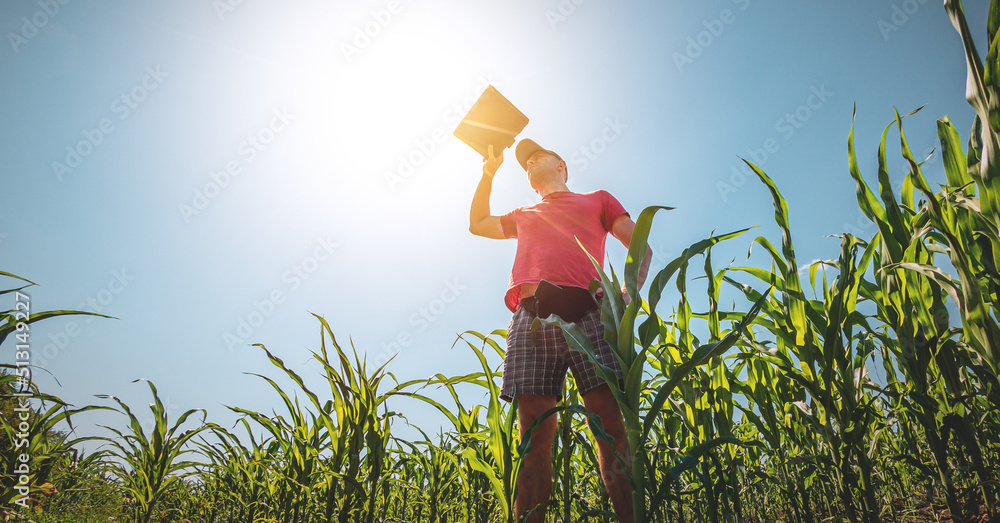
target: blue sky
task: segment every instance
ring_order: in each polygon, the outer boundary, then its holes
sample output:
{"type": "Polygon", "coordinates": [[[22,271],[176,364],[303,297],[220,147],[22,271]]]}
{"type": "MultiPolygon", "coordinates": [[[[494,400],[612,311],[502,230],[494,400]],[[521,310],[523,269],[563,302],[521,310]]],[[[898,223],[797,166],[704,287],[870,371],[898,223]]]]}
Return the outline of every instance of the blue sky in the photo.
{"type": "MultiPolygon", "coordinates": [[[[117,320],[72,317],[41,321],[30,330],[37,382],[46,390],[75,404],[102,403],[93,394],[113,394],[138,407],[150,399],[137,378],[154,380],[174,416],[190,408],[206,408],[211,420],[228,425],[235,419],[224,404],[266,411],[280,406],[276,394],[250,371],[278,376],[254,343],[262,343],[316,383],[318,368],[307,360],[319,343],[318,313],[330,322],[340,341],[375,360],[399,352],[388,368],[401,380],[474,372],[478,365],[470,350],[452,346],[461,331],[506,328],[510,316],[502,301],[516,245],[472,236],[467,229],[469,204],[479,177],[481,158],[451,135],[456,123],[486,85],[493,84],[532,120],[523,133],[568,159],[571,190],[609,189],[634,216],[651,204],[677,207],[657,216],[650,241],[660,268],[690,244],[711,234],[758,226],[755,230],[718,248],[715,266],[746,263],[746,251],[756,234],[780,242],[767,189],[738,173],[742,157],[757,162],[777,183],[788,201],[799,264],[839,255],[838,232],[874,233],[860,216],[847,166],[846,143],[856,105],[856,143],[862,170],[874,184],[877,139],[895,114],[926,106],[903,123],[912,150],[925,156],[937,145],[935,120],[947,114],[966,140],[973,116],[964,99],[965,68],[960,41],[939,2],[854,0],[835,2],[546,0],[493,3],[445,1],[271,2],[228,0],[151,3],[75,0],[5,2],[0,9],[0,108],[4,201],[0,209],[0,268],[40,283],[30,291],[32,310],[76,308],[113,315],[117,320]]],[[[496,214],[536,201],[511,153],[496,178],[492,203],[496,214]]],[[[432,428],[440,421],[429,409],[403,400],[394,406],[420,427],[432,428]]],[[[963,3],[982,53],[988,1],[963,3]]],[[[81,434],[100,433],[95,425],[122,423],[111,414],[95,413],[78,418],[81,434]]],[[[944,179],[936,155],[924,169],[932,182],[944,179]]],[[[609,261],[620,270],[625,251],[613,245],[609,261]]],[[[892,180],[901,182],[905,168],[895,160],[892,180]]]]}

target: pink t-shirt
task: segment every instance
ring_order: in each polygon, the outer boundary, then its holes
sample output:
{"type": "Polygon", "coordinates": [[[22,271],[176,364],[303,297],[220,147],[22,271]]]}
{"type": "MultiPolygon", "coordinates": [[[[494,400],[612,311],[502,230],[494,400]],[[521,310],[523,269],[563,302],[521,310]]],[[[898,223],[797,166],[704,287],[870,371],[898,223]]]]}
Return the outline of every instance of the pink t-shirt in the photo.
{"type": "Polygon", "coordinates": [[[557,285],[588,288],[591,280],[600,275],[584,251],[577,243],[578,238],[589,254],[603,266],[606,238],[616,219],[627,213],[622,205],[608,192],[601,190],[588,193],[557,192],[546,195],[540,203],[527,207],[521,207],[501,216],[501,227],[506,238],[517,238],[517,250],[505,301],[511,312],[516,311],[520,301],[520,285],[524,283],[537,283],[543,279],[557,285]]]}

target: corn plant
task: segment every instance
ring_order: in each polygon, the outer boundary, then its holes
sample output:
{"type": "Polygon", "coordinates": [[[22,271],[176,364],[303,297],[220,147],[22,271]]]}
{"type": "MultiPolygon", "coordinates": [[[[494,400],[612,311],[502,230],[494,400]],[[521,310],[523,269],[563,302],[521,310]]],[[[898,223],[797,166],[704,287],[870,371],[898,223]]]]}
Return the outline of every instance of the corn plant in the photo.
{"type": "Polygon", "coordinates": [[[396,468],[401,471],[398,485],[402,491],[413,491],[413,497],[405,496],[406,506],[410,512],[402,515],[411,517],[415,521],[423,521],[425,508],[427,513],[426,520],[430,523],[437,523],[456,520],[463,507],[456,501],[466,499],[467,493],[461,495],[463,490],[467,490],[467,483],[460,481],[460,466],[458,457],[451,445],[447,443],[443,434],[439,438],[440,444],[434,444],[423,430],[418,429],[425,440],[411,442],[396,439],[403,446],[409,447],[410,452],[397,452],[396,468]]]}
{"type": "Polygon", "coordinates": [[[380,494],[389,480],[387,462],[391,418],[397,415],[386,409],[385,401],[410,384],[401,384],[381,395],[377,390],[386,375],[385,364],[369,372],[355,349],[353,361],[338,343],[328,322],[317,315],[320,324],[321,345],[319,351],[311,351],[314,360],[320,363],[330,396],[325,400],[306,385],[302,377],[260,343],[256,345],[265,352],[270,361],[295,383],[308,402],[304,407],[297,396],[288,393],[267,376],[256,375],[270,384],[280,397],[286,408],[286,415],[270,415],[236,407],[228,408],[243,415],[267,433],[267,444],[276,446],[268,452],[275,456],[271,462],[276,476],[268,495],[270,506],[267,516],[282,521],[336,520],[374,522],[379,512],[380,494]]]}
{"type": "Polygon", "coordinates": [[[17,343],[14,351],[16,364],[0,364],[0,392],[4,397],[5,412],[0,413],[0,456],[3,466],[0,476],[0,507],[12,507],[16,499],[26,500],[31,493],[48,488],[48,476],[57,458],[72,452],[72,446],[94,438],[70,438],[73,429],[72,416],[88,411],[107,408],[96,406],[74,408],[57,397],[47,394],[40,390],[32,377],[30,330],[31,324],[46,319],[70,315],[87,315],[111,318],[104,315],[84,311],[62,310],[32,312],[30,303],[22,292],[37,283],[1,270],[0,275],[17,280],[16,287],[0,290],[0,296],[12,294],[16,298],[14,308],[0,311],[0,346],[12,333],[17,343]],[[31,472],[25,475],[29,480],[29,485],[18,485],[21,475],[12,472],[23,465],[31,472]],[[59,432],[59,427],[65,422],[71,432],[59,432]],[[30,456],[29,462],[20,461],[20,455],[30,456]],[[24,488],[28,488],[28,496],[23,495],[24,488]],[[27,425],[27,431],[23,430],[22,422],[27,425]]]}
{"type": "Polygon", "coordinates": [[[258,441],[245,417],[236,422],[244,428],[248,442],[244,443],[235,435],[221,427],[211,425],[210,432],[219,442],[213,443],[203,440],[198,443],[202,455],[208,458],[207,464],[198,467],[200,479],[210,487],[209,494],[213,497],[214,517],[228,521],[255,521],[258,514],[267,513],[269,508],[271,487],[276,483],[275,472],[275,463],[280,457],[278,452],[279,444],[274,439],[258,441]]]}
{"type": "Polygon", "coordinates": [[[190,409],[181,414],[173,426],[169,426],[168,414],[153,383],[147,380],[134,380],[148,383],[154,402],[149,405],[153,423],[152,433],[147,434],[140,421],[125,402],[113,396],[101,395],[97,397],[114,400],[118,405],[117,410],[129,418],[129,431],[102,426],[114,434],[115,438],[103,438],[111,448],[109,453],[121,462],[109,464],[109,471],[120,480],[120,487],[133,502],[132,520],[137,523],[148,523],[162,499],[181,484],[184,478],[195,473],[196,462],[179,458],[194,451],[185,447],[189,441],[208,427],[204,424],[206,413],[203,409],[190,409]],[[188,418],[197,413],[202,413],[201,423],[196,427],[183,430],[181,428],[188,418]]]}
{"type": "MultiPolygon", "coordinates": [[[[858,521],[858,507],[865,522],[879,521],[874,489],[869,480],[873,466],[864,451],[867,436],[879,414],[873,407],[875,398],[867,391],[873,387],[867,377],[867,360],[872,352],[872,344],[865,341],[870,328],[865,318],[856,309],[862,278],[873,255],[873,249],[866,249],[860,260],[857,259],[858,240],[850,235],[844,235],[840,260],[830,264],[840,271],[835,284],[824,288],[823,301],[807,300],[801,286],[789,226],[787,204],[772,180],[756,166],[747,162],[772,194],[776,222],[782,231],[782,246],[780,254],[764,237],[755,240],[770,253],[775,270],[771,272],[752,268],[736,268],[765,281],[775,282],[782,295],[782,301],[768,301],[762,314],[769,320],[760,322],[774,338],[776,346],[773,350],[761,351],[758,357],[774,365],[781,375],[794,381],[807,393],[808,401],[800,395],[792,404],[799,408],[804,419],[822,439],[825,458],[813,461],[819,467],[828,462],[838,480],[840,498],[849,520],[858,521]],[[860,486],[861,502],[855,500],[854,486],[860,486]]],[[[754,300],[755,294],[744,286],[740,286],[754,300]]],[[[803,500],[803,509],[808,512],[808,500],[803,500]]],[[[815,264],[810,273],[815,275],[815,264]]]]}
{"type": "MultiPolygon", "coordinates": [[[[4,394],[12,394],[18,390],[26,390],[32,399],[41,403],[36,407],[23,396],[14,396],[5,404],[12,410],[0,416],[0,426],[5,444],[2,450],[4,468],[0,473],[3,488],[0,492],[0,507],[25,508],[26,501],[38,498],[33,495],[51,491],[52,471],[57,462],[75,452],[73,446],[97,438],[91,437],[70,437],[73,429],[72,418],[84,412],[108,408],[91,405],[75,408],[57,397],[39,391],[34,382],[29,381],[26,389],[22,389],[17,383],[21,382],[19,374],[0,374],[0,390],[4,394]],[[64,423],[70,428],[70,432],[64,432],[59,429],[64,423]],[[22,474],[16,472],[22,468],[29,472],[22,474]],[[26,456],[30,459],[24,462],[19,456],[26,456]],[[21,480],[21,475],[27,478],[26,485],[21,480]]],[[[91,461],[101,459],[101,453],[94,453],[87,459],[91,461]]],[[[14,368],[5,364],[0,368],[14,368]]]]}
{"type": "MultiPolygon", "coordinates": [[[[463,446],[461,456],[465,464],[487,481],[491,492],[499,507],[504,521],[513,521],[513,501],[516,496],[516,481],[522,452],[516,455],[518,433],[515,426],[517,408],[516,400],[507,405],[500,399],[500,388],[496,381],[499,374],[490,367],[484,352],[488,346],[502,357],[505,352],[495,338],[505,336],[505,331],[495,330],[487,336],[475,331],[468,331],[459,337],[476,355],[483,371],[449,379],[441,375],[436,376],[426,384],[441,384],[447,386],[459,408],[458,416],[453,415],[441,404],[428,397],[414,393],[403,393],[434,405],[448,417],[457,431],[463,446]],[[480,425],[478,405],[470,412],[465,411],[453,386],[459,383],[473,384],[485,388],[488,394],[485,425],[480,425]],[[465,339],[466,334],[481,341],[482,349],[470,340],[465,339]]],[[[477,476],[467,472],[465,476],[471,480],[477,476]]],[[[410,386],[412,382],[401,386],[410,386]]]]}
{"type": "MultiPolygon", "coordinates": [[[[654,311],[661,294],[675,272],[686,267],[689,260],[720,241],[740,235],[743,230],[695,243],[658,273],[650,284],[648,318],[636,329],[636,320],[643,303],[638,293],[638,276],[640,261],[645,257],[649,232],[654,214],[665,207],[649,207],[641,212],[631,240],[625,268],[625,285],[631,300],[627,307],[620,291],[621,285],[616,275],[608,276],[597,261],[590,257],[601,276],[600,284],[606,297],[602,301],[602,322],[605,327],[605,337],[614,350],[625,377],[624,389],[619,388],[614,373],[599,362],[587,337],[576,324],[566,322],[554,315],[539,321],[560,326],[571,349],[583,352],[597,367],[598,373],[610,387],[622,411],[632,456],[618,456],[623,469],[630,471],[629,481],[633,491],[633,508],[636,521],[647,522],[647,491],[653,483],[647,476],[648,457],[644,451],[652,429],[661,415],[665,404],[678,385],[694,370],[732,347],[759,311],[762,300],[754,304],[744,318],[719,340],[695,347],[691,334],[685,333],[675,341],[654,311]],[[644,372],[646,360],[653,353],[662,350],[673,351],[677,357],[664,382],[658,385],[647,407],[643,404],[647,397],[643,392],[649,379],[644,372]],[[678,347],[691,355],[682,361],[678,347]]],[[[714,447],[728,443],[743,443],[729,434],[699,444],[686,452],[699,457],[714,447]]],[[[592,429],[597,437],[606,439],[596,417],[590,419],[592,429]]],[[[683,292],[680,316],[690,315],[683,292]]],[[[684,318],[679,323],[687,325],[684,318]]]]}
{"type": "Polygon", "coordinates": [[[487,366],[485,356],[477,346],[464,339],[466,335],[475,336],[483,341],[483,346],[490,345],[502,355],[503,351],[494,339],[494,335],[504,337],[503,331],[496,331],[485,337],[473,330],[460,336],[480,358],[484,371],[451,378],[438,374],[423,383],[423,387],[437,385],[446,387],[456,406],[451,408],[417,391],[412,392],[400,391],[399,395],[414,398],[432,405],[445,416],[451,424],[451,435],[455,438],[457,446],[454,450],[460,458],[459,478],[466,507],[466,518],[471,522],[490,522],[494,512],[493,504],[499,504],[505,519],[510,517],[509,510],[516,478],[513,474],[513,458],[498,453],[513,448],[513,408],[505,410],[499,399],[499,389],[494,380],[497,374],[487,366]],[[455,386],[463,384],[474,384],[484,387],[491,396],[495,393],[497,398],[492,415],[488,411],[485,425],[482,419],[483,405],[476,405],[470,408],[465,407],[455,386]],[[492,436],[498,428],[499,434],[492,436]],[[507,473],[508,469],[511,475],[509,479],[507,473]]]}
{"type": "MultiPolygon", "coordinates": [[[[933,470],[954,518],[965,518],[954,483],[951,460],[959,455],[948,446],[949,434],[954,434],[974,466],[989,513],[996,514],[996,495],[992,473],[985,467],[981,442],[990,440],[974,419],[985,419],[982,403],[974,400],[978,388],[996,403],[1000,334],[996,322],[996,291],[1000,278],[995,265],[1000,249],[998,231],[997,182],[1000,178],[1000,164],[997,160],[1000,125],[997,118],[998,94],[997,30],[1000,25],[1000,11],[995,1],[991,7],[987,26],[990,49],[985,65],[980,60],[959,1],[945,1],[945,9],[963,41],[968,72],[966,96],[976,112],[967,155],[963,151],[956,132],[947,117],[937,121],[947,185],[935,194],[930,188],[908,146],[898,112],[894,123],[899,129],[901,154],[910,169],[903,183],[900,204],[894,198],[885,168],[885,132],[878,153],[881,204],[862,181],[854,155],[853,139],[849,140],[851,172],[857,182],[859,206],[879,228],[878,240],[882,248],[881,270],[877,274],[878,286],[870,286],[865,291],[879,306],[880,315],[893,332],[893,337],[883,334],[883,344],[899,356],[900,369],[907,378],[900,402],[921,426],[934,459],[933,470]],[[962,313],[962,331],[950,327],[944,299],[951,297],[962,313]],[[945,254],[959,278],[955,281],[934,263],[935,253],[945,254]],[[926,202],[915,206],[913,192],[917,191],[926,202]]],[[[910,461],[919,466],[921,461],[911,454],[910,461]]]]}

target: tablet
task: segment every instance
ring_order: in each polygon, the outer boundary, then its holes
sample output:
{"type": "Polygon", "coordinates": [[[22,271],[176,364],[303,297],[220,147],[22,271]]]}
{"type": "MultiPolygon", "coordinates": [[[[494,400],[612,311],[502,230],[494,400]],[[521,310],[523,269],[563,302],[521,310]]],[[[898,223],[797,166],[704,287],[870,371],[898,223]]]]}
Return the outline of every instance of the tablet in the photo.
{"type": "Polygon", "coordinates": [[[493,144],[494,154],[498,154],[501,150],[514,144],[516,137],[527,124],[529,119],[490,84],[459,124],[453,134],[474,149],[485,158],[488,156],[488,146],[493,144]]]}

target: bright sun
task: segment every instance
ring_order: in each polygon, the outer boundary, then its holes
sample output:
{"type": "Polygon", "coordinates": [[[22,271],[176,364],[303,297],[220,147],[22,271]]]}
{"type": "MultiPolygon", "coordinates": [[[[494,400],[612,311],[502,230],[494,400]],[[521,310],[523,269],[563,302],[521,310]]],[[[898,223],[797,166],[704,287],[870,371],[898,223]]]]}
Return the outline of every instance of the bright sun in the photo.
{"type": "Polygon", "coordinates": [[[396,170],[401,158],[421,159],[421,154],[451,138],[455,125],[489,81],[476,70],[462,48],[425,23],[400,23],[391,30],[372,38],[369,44],[330,69],[324,80],[327,95],[322,110],[328,143],[340,144],[338,163],[369,169],[396,170]]]}

